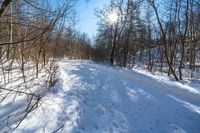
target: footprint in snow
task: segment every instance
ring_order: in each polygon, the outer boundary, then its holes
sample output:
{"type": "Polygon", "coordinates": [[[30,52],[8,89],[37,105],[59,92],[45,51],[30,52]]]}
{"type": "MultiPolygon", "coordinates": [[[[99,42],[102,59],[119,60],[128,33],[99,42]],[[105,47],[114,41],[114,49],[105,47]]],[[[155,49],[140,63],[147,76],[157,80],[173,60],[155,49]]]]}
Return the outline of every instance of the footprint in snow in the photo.
{"type": "Polygon", "coordinates": [[[104,115],[105,113],[105,112],[104,108],[100,106],[96,106],[94,109],[95,112],[99,114],[104,115]]]}

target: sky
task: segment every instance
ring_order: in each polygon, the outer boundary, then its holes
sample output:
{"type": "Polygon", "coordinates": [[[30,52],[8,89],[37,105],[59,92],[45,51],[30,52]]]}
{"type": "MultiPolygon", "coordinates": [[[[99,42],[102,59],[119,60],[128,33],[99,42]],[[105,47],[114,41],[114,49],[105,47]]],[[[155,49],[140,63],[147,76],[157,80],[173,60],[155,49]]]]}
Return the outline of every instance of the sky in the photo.
{"type": "Polygon", "coordinates": [[[91,38],[95,36],[97,32],[97,23],[98,19],[95,15],[95,8],[101,8],[105,5],[109,3],[110,0],[89,0],[89,2],[88,3],[83,0],[78,0],[80,1],[76,4],[75,9],[79,17],[79,21],[78,24],[77,29],[81,32],[87,33],[90,38],[91,38]]]}

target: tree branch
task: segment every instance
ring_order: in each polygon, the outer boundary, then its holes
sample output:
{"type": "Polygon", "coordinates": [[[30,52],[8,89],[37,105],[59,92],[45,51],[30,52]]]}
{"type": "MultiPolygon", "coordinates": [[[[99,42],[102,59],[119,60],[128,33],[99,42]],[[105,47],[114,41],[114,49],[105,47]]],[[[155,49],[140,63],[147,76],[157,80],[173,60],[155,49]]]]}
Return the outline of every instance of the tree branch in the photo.
{"type": "Polygon", "coordinates": [[[0,17],[1,17],[6,8],[11,2],[13,0],[4,0],[1,6],[0,11],[0,17]]]}

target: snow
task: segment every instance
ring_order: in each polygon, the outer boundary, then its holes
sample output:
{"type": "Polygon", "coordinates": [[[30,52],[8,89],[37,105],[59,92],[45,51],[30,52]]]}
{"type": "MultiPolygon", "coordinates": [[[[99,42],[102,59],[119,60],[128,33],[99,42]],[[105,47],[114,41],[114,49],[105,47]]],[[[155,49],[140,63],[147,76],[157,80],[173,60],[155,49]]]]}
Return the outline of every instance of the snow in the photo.
{"type": "MultiPolygon", "coordinates": [[[[144,71],[135,69],[134,70],[120,69],[122,68],[108,66],[90,61],[80,61],[82,60],[71,61],[65,59],[59,62],[59,79],[55,86],[51,88],[50,92],[44,96],[39,104],[39,107],[30,113],[27,117],[20,125],[18,129],[13,130],[14,125],[7,127],[2,127],[2,132],[11,131],[18,133],[24,132],[27,133],[47,133],[51,132],[76,133],[162,133],[198,133],[200,130],[200,81],[189,81],[176,82],[164,76],[154,75],[144,71]]],[[[6,107],[0,105],[0,121],[6,107]]],[[[20,107],[21,103],[19,101],[19,105],[14,105],[20,107]]]]}

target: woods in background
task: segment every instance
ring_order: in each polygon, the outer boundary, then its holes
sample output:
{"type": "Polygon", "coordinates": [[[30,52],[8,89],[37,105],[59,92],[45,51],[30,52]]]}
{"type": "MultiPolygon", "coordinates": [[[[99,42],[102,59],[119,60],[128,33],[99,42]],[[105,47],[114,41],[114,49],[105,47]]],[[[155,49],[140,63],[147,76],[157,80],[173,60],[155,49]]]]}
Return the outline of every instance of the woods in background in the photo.
{"type": "Polygon", "coordinates": [[[200,4],[198,0],[168,0],[164,1],[154,0],[111,0],[110,5],[106,8],[97,10],[96,13],[99,18],[99,30],[96,38],[95,45],[96,50],[95,55],[96,59],[109,62],[113,64],[125,67],[131,67],[137,64],[142,64],[146,66],[149,71],[158,71],[168,73],[168,75],[173,75],[176,80],[182,80],[185,72],[190,70],[190,78],[197,78],[199,71],[199,62],[200,56],[199,52],[200,46],[200,4]],[[112,23],[109,22],[109,13],[115,11],[118,18],[116,22],[112,23]]]}
{"type": "Polygon", "coordinates": [[[56,63],[57,60],[66,56],[72,59],[91,59],[92,54],[90,42],[87,35],[79,33],[74,29],[72,24],[76,21],[70,18],[75,17],[72,8],[76,2],[72,0],[36,0],[32,1],[28,0],[0,0],[0,76],[0,104],[4,105],[11,101],[14,103],[19,97],[26,97],[28,100],[23,102],[28,106],[18,115],[9,116],[4,120],[0,120],[0,128],[6,125],[8,127],[14,123],[7,122],[11,119],[17,121],[16,128],[17,128],[28,114],[34,109],[38,107],[41,99],[45,93],[57,82],[57,73],[58,67],[56,63]]]}
{"type": "MultiPolygon", "coordinates": [[[[19,66],[24,78],[26,77],[25,73],[25,69],[30,61],[35,64],[35,73],[38,78],[39,69],[46,67],[49,62],[58,58],[64,57],[65,55],[75,59],[87,59],[91,58],[91,49],[90,42],[87,35],[78,33],[75,29],[72,29],[71,22],[73,20],[69,19],[75,15],[71,13],[71,9],[75,2],[71,0],[55,1],[43,0],[45,1],[34,1],[22,0],[8,1],[6,0],[1,2],[2,8],[2,13],[0,23],[1,34],[0,35],[0,60],[2,68],[2,74],[6,70],[8,71],[12,70],[12,66],[15,61],[19,64],[19,66]]],[[[8,80],[4,82],[8,82],[10,80],[5,78],[3,79],[8,80]]]]}
{"type": "Polygon", "coordinates": [[[94,56],[94,50],[92,46],[91,42],[88,36],[84,33],[80,33],[70,27],[66,27],[68,28],[63,28],[63,29],[58,35],[55,39],[55,48],[56,52],[55,56],[58,58],[62,59],[62,58],[66,57],[70,59],[85,59],[92,60],[94,56]]]}

